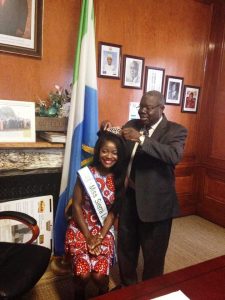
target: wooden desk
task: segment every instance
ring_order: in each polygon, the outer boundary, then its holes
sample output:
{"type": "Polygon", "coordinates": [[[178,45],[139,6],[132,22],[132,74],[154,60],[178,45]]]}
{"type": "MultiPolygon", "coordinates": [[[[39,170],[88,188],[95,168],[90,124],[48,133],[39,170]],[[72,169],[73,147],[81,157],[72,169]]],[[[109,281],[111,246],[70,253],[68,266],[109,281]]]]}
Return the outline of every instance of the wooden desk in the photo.
{"type": "Polygon", "coordinates": [[[225,300],[225,255],[220,257],[206,261],[202,263],[160,276],[150,280],[147,280],[138,284],[117,290],[92,299],[105,300],[147,300],[167,294],[175,291],[180,290],[188,297],[192,300],[225,300]]]}

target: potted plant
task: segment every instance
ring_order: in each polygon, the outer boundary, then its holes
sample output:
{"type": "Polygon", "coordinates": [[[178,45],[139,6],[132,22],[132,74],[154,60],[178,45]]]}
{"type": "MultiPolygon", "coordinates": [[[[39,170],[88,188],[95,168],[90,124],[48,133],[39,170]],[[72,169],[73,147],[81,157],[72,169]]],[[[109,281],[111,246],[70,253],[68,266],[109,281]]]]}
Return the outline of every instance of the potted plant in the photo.
{"type": "Polygon", "coordinates": [[[47,100],[43,100],[39,99],[39,102],[36,108],[36,131],[66,131],[67,127],[67,122],[69,114],[71,95],[71,85],[69,90],[63,88],[58,85],[55,85],[55,90],[50,92],[48,96],[47,100]]]}

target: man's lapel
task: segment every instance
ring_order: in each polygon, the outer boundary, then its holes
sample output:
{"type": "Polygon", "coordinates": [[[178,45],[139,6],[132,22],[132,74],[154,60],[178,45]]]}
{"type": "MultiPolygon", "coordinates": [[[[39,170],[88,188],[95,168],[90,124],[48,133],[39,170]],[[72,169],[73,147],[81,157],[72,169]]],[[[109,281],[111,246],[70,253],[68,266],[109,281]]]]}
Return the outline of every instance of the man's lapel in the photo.
{"type": "Polygon", "coordinates": [[[166,115],[163,115],[163,119],[162,120],[154,131],[151,137],[156,140],[157,140],[163,135],[164,135],[166,129],[167,123],[168,122],[166,117],[164,116],[166,115]]]}

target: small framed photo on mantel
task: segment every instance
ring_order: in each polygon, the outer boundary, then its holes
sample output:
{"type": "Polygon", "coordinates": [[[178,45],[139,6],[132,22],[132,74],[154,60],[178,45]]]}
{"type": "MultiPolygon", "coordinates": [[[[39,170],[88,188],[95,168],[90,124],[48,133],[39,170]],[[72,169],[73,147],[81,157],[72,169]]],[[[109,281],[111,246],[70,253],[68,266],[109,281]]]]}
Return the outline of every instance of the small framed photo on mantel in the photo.
{"type": "Polygon", "coordinates": [[[176,105],[180,105],[184,78],[180,77],[176,77],[168,75],[166,76],[165,93],[166,104],[176,105]]]}
{"type": "Polygon", "coordinates": [[[185,85],[184,88],[183,99],[181,111],[184,112],[192,113],[196,113],[197,112],[199,96],[200,92],[200,87],[195,86],[185,85]]]}
{"type": "Polygon", "coordinates": [[[13,143],[24,142],[35,142],[36,138],[35,125],[35,103],[33,102],[24,101],[4,100],[0,100],[0,142],[9,142],[13,143]]]}
{"type": "Polygon", "coordinates": [[[121,50],[122,46],[120,45],[107,43],[103,42],[99,42],[98,66],[98,77],[101,77],[115,79],[120,79],[121,59],[121,50]]]}
{"type": "Polygon", "coordinates": [[[128,55],[124,55],[123,62],[123,70],[122,87],[138,89],[141,89],[142,87],[143,78],[144,64],[144,58],[142,57],[132,56],[128,55]]]}

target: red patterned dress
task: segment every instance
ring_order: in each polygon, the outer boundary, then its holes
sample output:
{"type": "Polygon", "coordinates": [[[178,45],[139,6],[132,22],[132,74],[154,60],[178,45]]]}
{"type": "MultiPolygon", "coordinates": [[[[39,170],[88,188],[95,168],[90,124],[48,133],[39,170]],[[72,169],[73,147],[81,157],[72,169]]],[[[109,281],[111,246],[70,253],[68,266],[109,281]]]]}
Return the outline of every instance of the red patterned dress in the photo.
{"type": "MultiPolygon", "coordinates": [[[[68,228],[66,233],[65,248],[66,253],[72,257],[72,263],[73,271],[75,275],[80,275],[84,274],[88,272],[94,271],[107,275],[109,274],[109,270],[112,265],[114,257],[114,240],[113,236],[109,231],[103,240],[101,246],[101,253],[97,256],[91,255],[88,251],[86,240],[83,234],[78,227],[75,221],[71,220],[68,228]]],[[[114,193],[115,190],[113,176],[111,175],[105,176],[101,176],[95,168],[90,167],[91,172],[92,172],[100,190],[101,190],[103,198],[105,202],[108,209],[109,210],[115,200],[114,193]]],[[[82,206],[83,213],[84,219],[92,235],[95,235],[99,233],[101,229],[101,225],[99,221],[90,199],[90,198],[85,191],[84,199],[85,198],[84,204],[82,206]]]]}

